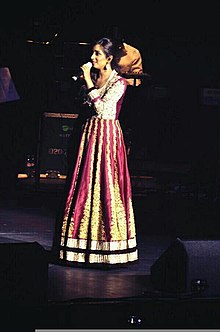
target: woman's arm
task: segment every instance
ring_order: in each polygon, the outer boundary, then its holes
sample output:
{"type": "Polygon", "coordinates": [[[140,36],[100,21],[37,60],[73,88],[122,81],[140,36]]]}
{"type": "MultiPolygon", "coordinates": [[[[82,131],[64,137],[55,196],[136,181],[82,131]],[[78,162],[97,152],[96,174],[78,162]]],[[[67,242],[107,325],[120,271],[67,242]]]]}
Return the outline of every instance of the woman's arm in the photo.
{"type": "Polygon", "coordinates": [[[122,78],[120,78],[109,87],[107,89],[103,97],[99,95],[99,90],[95,89],[92,89],[88,94],[94,106],[96,112],[100,118],[111,119],[115,119],[117,108],[117,104],[125,92],[127,85],[126,81],[122,78]]]}

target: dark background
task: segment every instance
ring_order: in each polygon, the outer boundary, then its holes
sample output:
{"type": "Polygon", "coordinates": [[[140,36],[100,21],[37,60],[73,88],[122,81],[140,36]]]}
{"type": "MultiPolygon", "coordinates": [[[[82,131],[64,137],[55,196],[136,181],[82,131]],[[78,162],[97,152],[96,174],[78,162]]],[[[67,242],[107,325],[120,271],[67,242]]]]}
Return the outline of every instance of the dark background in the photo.
{"type": "Polygon", "coordinates": [[[140,49],[143,59],[144,71],[152,76],[151,84],[143,83],[135,112],[127,111],[133,125],[134,141],[133,158],[172,163],[189,163],[196,173],[200,172],[201,176],[215,177],[219,151],[219,106],[206,106],[201,104],[200,91],[202,87],[219,88],[220,74],[219,22],[220,6],[218,1],[201,2],[197,1],[152,1],[129,3],[125,1],[79,1],[56,0],[25,3],[21,1],[14,3],[8,2],[1,5],[0,18],[0,67],[9,67],[16,88],[20,96],[20,100],[0,104],[1,138],[1,165],[2,175],[1,186],[9,187],[14,181],[14,175],[24,167],[26,155],[35,153],[39,137],[39,123],[43,112],[77,113],[78,107],[75,99],[79,88],[70,77],[78,71],[79,67],[90,55],[89,45],[79,45],[80,42],[90,43],[98,37],[104,35],[115,26],[123,33],[126,42],[140,49]],[[169,95],[163,99],[152,98],[153,89],[159,86],[167,89],[169,95]]]}

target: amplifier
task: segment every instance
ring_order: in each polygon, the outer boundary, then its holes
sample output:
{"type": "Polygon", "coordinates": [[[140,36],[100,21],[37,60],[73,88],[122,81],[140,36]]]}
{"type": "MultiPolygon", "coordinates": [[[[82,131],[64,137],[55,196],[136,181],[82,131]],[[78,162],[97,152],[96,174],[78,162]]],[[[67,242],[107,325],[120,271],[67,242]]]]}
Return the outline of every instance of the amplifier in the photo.
{"type": "Polygon", "coordinates": [[[43,118],[41,126],[40,140],[39,159],[39,169],[40,173],[47,173],[49,177],[56,177],[56,173],[57,174],[67,175],[67,152],[69,141],[72,137],[73,132],[76,121],[78,117],[78,114],[58,113],[47,113],[47,112],[43,114],[43,118]]]}

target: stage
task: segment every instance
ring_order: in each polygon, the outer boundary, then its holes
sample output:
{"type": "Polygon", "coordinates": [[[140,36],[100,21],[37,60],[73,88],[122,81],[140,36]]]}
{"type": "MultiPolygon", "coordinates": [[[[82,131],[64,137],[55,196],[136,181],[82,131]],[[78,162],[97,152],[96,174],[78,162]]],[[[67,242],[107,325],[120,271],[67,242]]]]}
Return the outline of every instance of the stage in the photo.
{"type": "MultiPolygon", "coordinates": [[[[220,328],[220,299],[218,294],[211,297],[197,294],[169,293],[159,291],[153,287],[151,279],[151,266],[177,238],[186,239],[217,239],[219,228],[218,224],[219,216],[218,202],[211,202],[205,197],[183,192],[177,192],[158,187],[153,188],[152,181],[150,187],[140,194],[140,190],[134,190],[134,207],[136,218],[139,255],[139,262],[128,267],[106,270],[62,266],[54,263],[51,252],[56,216],[61,202],[63,185],[48,183],[37,188],[33,184],[17,185],[13,191],[7,192],[2,190],[0,204],[0,245],[5,244],[7,256],[7,245],[14,244],[15,253],[19,246],[24,246],[23,265],[16,261],[19,257],[18,251],[14,258],[8,255],[12,264],[15,264],[14,273],[18,275],[17,286],[17,293],[11,292],[11,299],[1,298],[3,320],[9,325],[16,320],[18,326],[30,331],[39,328],[121,328],[176,328],[220,328]],[[34,262],[27,246],[34,251],[36,243],[42,248],[46,258],[46,264],[38,261],[34,262]],[[22,284],[22,278],[29,280],[27,284],[22,284]],[[32,293],[35,301],[29,300],[32,293]],[[46,268],[45,280],[42,276],[46,268]]],[[[4,266],[1,271],[2,292],[7,287],[15,287],[4,277],[5,273],[4,266]]],[[[205,259],[205,265],[210,263],[205,259]]]]}

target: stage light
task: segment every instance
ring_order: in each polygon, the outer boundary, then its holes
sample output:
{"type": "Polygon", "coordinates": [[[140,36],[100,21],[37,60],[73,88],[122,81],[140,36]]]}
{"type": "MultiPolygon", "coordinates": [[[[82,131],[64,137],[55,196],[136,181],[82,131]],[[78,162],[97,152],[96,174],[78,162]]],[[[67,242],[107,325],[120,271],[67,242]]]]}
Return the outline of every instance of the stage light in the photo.
{"type": "Polygon", "coordinates": [[[192,279],[191,282],[191,291],[194,293],[200,293],[205,291],[208,287],[208,283],[206,279],[192,279]]]}
{"type": "Polygon", "coordinates": [[[136,326],[140,327],[142,323],[142,319],[140,317],[133,315],[129,317],[128,322],[128,323],[134,327],[138,327],[136,326]]]}

